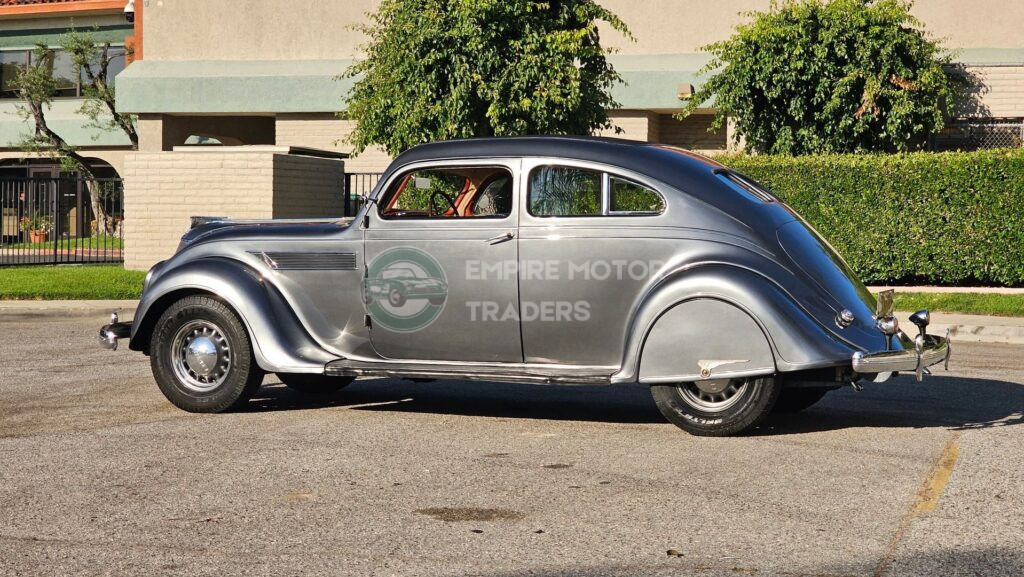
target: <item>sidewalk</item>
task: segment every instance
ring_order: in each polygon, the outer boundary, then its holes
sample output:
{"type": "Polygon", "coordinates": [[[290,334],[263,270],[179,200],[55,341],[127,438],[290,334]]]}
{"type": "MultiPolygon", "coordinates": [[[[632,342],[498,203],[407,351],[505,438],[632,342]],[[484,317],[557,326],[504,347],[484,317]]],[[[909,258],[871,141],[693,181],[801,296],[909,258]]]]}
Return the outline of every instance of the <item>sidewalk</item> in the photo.
{"type": "Polygon", "coordinates": [[[868,286],[869,291],[875,294],[883,290],[892,289],[897,293],[960,293],[983,294],[998,294],[1019,295],[1024,294],[1024,288],[988,287],[950,287],[928,286],[868,286]]]}
{"type": "Polygon", "coordinates": [[[138,304],[139,300],[12,300],[8,301],[0,300],[0,321],[15,318],[47,318],[51,319],[64,318],[95,317],[98,321],[106,322],[111,312],[116,311],[124,319],[131,319],[138,304]]]}
{"type": "MultiPolygon", "coordinates": [[[[1024,344],[1024,317],[1008,317],[958,314],[953,313],[933,312],[929,333],[940,335],[944,335],[947,327],[950,331],[950,337],[955,346],[956,341],[967,342],[978,342],[1024,344]]],[[[900,321],[902,329],[909,334],[915,334],[917,330],[908,320],[910,312],[897,312],[896,316],[900,321]]]]}
{"type": "MultiPolygon", "coordinates": [[[[131,320],[138,304],[137,300],[66,300],[62,301],[0,301],[0,321],[29,318],[50,319],[91,317],[95,319],[98,326],[107,321],[111,312],[117,311],[123,320],[131,320]]],[[[1024,317],[1001,317],[934,312],[929,330],[933,334],[944,335],[947,328],[954,343],[960,341],[1024,344],[1024,317]]],[[[904,331],[914,335],[916,328],[907,320],[911,312],[896,312],[904,331]]]]}

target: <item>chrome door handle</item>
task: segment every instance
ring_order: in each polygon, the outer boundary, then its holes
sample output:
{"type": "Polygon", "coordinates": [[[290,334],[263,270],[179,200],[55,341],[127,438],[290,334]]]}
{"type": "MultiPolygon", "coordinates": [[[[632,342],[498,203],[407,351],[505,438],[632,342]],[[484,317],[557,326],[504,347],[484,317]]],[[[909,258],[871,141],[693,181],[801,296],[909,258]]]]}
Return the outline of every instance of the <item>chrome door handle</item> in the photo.
{"type": "Polygon", "coordinates": [[[511,231],[506,233],[502,234],[486,240],[487,244],[496,244],[508,241],[513,239],[515,235],[511,231]]]}

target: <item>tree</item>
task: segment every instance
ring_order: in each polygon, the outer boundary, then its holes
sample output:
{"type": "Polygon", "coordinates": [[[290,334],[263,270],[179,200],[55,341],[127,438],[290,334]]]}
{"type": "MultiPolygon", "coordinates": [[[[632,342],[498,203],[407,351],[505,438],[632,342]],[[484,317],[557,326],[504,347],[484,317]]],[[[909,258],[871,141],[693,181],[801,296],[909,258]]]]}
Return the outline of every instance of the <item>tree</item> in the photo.
{"type": "MultiPolygon", "coordinates": [[[[99,182],[89,163],[76,148],[49,127],[46,116],[59,86],[53,72],[55,53],[49,46],[39,44],[33,52],[32,63],[20,70],[13,83],[23,103],[18,110],[22,117],[33,122],[34,131],[24,136],[18,147],[24,151],[49,157],[59,162],[63,170],[81,174],[89,192],[91,207],[97,223],[97,231],[115,234],[119,222],[107,214],[104,202],[115,191],[99,182]]],[[[71,56],[76,76],[82,78],[84,100],[79,112],[90,120],[87,125],[104,130],[121,130],[127,135],[134,149],[138,147],[138,138],[132,116],[116,112],[114,87],[110,85],[108,73],[111,60],[109,43],[98,46],[89,33],[80,33],[73,29],[62,37],[61,48],[71,56]]]]}
{"type": "Polygon", "coordinates": [[[923,147],[928,135],[943,129],[945,118],[951,116],[962,79],[950,71],[951,56],[922,29],[921,23],[908,12],[912,4],[903,0],[787,0],[772,4],[770,11],[748,13],[754,20],[739,26],[731,37],[703,48],[714,57],[701,72],[712,75],[691,99],[681,116],[685,116],[712,98],[717,112],[712,129],[720,130],[727,118],[734,120],[737,140],[745,139],[747,146],[757,152],[787,154],[830,152],[904,151],[923,147]]]}
{"type": "Polygon", "coordinates": [[[484,136],[536,134],[588,134],[597,129],[611,127],[606,111],[616,105],[609,91],[621,79],[605,56],[609,52],[601,47],[597,24],[601,20],[629,38],[628,28],[617,16],[590,0],[384,0],[368,24],[357,28],[369,37],[365,59],[352,66],[342,77],[359,77],[347,97],[347,109],[342,115],[357,122],[349,140],[357,153],[372,145],[380,145],[393,155],[420,143],[436,140],[484,136]]]}

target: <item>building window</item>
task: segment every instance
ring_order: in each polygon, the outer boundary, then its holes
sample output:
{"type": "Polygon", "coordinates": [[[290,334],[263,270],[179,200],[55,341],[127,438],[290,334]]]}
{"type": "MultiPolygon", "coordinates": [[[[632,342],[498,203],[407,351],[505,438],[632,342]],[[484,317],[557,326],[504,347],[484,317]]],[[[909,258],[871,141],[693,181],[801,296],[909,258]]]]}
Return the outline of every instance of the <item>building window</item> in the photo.
{"type": "Polygon", "coordinates": [[[22,69],[29,64],[29,53],[26,51],[0,51],[0,97],[5,98],[12,98],[17,97],[17,93],[14,83],[18,73],[22,69]]]}
{"type": "MultiPolygon", "coordinates": [[[[84,87],[88,85],[88,80],[84,70],[77,78],[74,72],[74,66],[71,56],[63,50],[53,49],[47,60],[46,66],[51,70],[57,83],[56,97],[82,97],[84,87]]],[[[1,50],[0,55],[0,98],[19,98],[14,82],[20,70],[27,66],[34,64],[35,55],[33,50],[1,50]]],[[[122,46],[112,46],[108,52],[109,61],[108,70],[109,81],[112,87],[116,77],[126,66],[126,49],[122,46]]]]}

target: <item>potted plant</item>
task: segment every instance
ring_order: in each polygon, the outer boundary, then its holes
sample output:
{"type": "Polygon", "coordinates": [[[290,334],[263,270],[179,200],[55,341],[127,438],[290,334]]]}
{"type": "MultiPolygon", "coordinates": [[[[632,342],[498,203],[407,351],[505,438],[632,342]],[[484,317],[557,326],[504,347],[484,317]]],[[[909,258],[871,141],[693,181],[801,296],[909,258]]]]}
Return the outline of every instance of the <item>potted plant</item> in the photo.
{"type": "Polygon", "coordinates": [[[21,230],[29,234],[29,241],[34,244],[46,242],[49,233],[53,227],[53,218],[46,214],[35,211],[20,218],[20,226],[21,230]]]}

